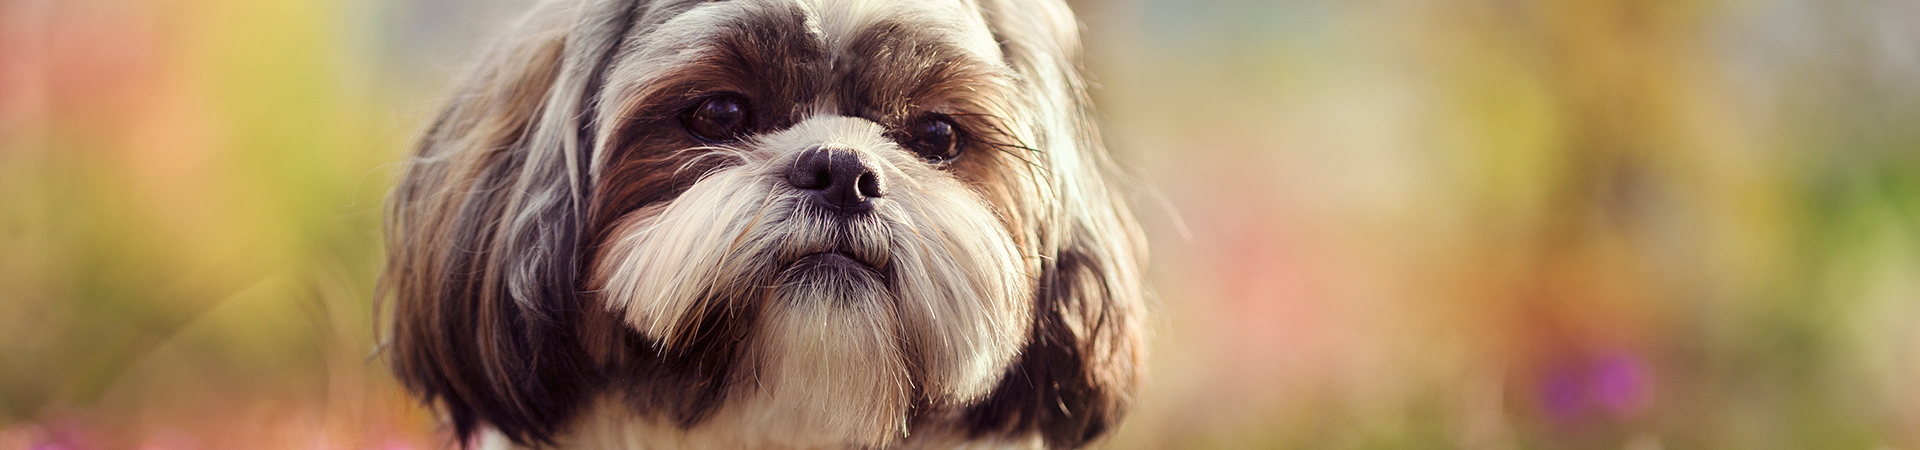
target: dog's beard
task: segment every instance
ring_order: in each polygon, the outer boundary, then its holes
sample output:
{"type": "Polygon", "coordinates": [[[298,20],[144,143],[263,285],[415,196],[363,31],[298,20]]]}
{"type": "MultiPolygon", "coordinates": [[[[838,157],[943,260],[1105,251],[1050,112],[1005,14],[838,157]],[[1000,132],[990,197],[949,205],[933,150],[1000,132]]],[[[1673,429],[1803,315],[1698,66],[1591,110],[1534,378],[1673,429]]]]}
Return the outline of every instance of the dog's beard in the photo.
{"type": "Polygon", "coordinates": [[[623,313],[628,324],[669,351],[712,336],[700,336],[697,325],[708,319],[752,321],[722,416],[730,413],[756,434],[788,438],[814,436],[824,441],[880,442],[900,433],[909,408],[920,402],[934,406],[967,402],[990,390],[1027,336],[1032,278],[1037,265],[1023,257],[1005,225],[987,204],[956,178],[917,159],[884,137],[882,127],[862,119],[818,115],[789,129],[728,149],[692,149],[730,160],[705,175],[676,198],[622,216],[597,257],[594,285],[608,306],[623,313]],[[781,179],[781,170],[797,151],[822,144],[851,148],[871,156],[891,187],[868,214],[842,218],[821,210],[781,179]]]}

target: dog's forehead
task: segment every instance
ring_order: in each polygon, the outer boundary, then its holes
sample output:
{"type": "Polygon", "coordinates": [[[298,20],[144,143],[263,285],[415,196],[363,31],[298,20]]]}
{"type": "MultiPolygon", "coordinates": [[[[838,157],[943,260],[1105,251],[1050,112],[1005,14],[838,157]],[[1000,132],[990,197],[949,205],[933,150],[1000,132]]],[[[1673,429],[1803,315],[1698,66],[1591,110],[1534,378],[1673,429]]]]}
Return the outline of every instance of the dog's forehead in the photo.
{"type": "Polygon", "coordinates": [[[951,43],[983,59],[998,59],[998,48],[976,4],[966,0],[776,0],[790,2],[800,6],[806,15],[810,31],[815,38],[825,42],[831,48],[844,48],[848,43],[878,26],[889,25],[901,25],[939,30],[938,35],[951,39],[951,43]]]}
{"type": "Polygon", "coordinates": [[[790,40],[807,40],[836,54],[843,52],[860,40],[874,38],[876,30],[909,29],[918,33],[893,33],[888,36],[905,39],[937,40],[939,44],[963,51],[983,61],[1001,61],[1000,48],[977,4],[970,0],[732,0],[699,4],[671,18],[665,28],[685,30],[716,30],[731,25],[765,23],[772,21],[797,21],[804,33],[793,33],[781,37],[790,40]]]}

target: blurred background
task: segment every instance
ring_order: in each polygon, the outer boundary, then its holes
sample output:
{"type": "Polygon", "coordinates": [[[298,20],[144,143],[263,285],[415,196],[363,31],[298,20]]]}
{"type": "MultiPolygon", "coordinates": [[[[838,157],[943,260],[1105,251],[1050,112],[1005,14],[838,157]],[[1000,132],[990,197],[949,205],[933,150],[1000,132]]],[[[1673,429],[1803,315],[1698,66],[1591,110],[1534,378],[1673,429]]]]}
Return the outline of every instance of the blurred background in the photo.
{"type": "MultiPolygon", "coordinates": [[[[1108,448],[1813,449],[1920,449],[1920,4],[1909,0],[1079,0],[1107,141],[1135,176],[1141,213],[1153,240],[1157,298],[1152,382],[1108,448]]],[[[380,204],[411,139],[439,102],[452,72],[528,0],[0,0],[0,449],[435,449],[448,439],[433,415],[402,394],[373,353],[372,287],[380,261],[380,204]]]]}

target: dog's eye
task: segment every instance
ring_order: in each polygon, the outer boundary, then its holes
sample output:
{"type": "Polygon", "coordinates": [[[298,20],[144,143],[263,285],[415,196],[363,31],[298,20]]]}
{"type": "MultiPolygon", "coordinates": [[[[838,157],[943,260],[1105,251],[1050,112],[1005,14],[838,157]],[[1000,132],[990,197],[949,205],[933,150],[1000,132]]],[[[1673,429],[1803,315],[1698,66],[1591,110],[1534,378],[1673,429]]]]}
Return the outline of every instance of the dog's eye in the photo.
{"type": "Polygon", "coordinates": [[[921,119],[908,127],[903,145],[920,155],[931,163],[941,163],[949,161],[958,156],[963,148],[963,141],[956,126],[948,116],[937,115],[921,119]]]}
{"type": "Polygon", "coordinates": [[[701,139],[710,142],[728,142],[744,137],[751,125],[751,111],[746,99],[734,94],[724,94],[707,98],[697,105],[682,113],[681,120],[686,130],[701,139]]]}

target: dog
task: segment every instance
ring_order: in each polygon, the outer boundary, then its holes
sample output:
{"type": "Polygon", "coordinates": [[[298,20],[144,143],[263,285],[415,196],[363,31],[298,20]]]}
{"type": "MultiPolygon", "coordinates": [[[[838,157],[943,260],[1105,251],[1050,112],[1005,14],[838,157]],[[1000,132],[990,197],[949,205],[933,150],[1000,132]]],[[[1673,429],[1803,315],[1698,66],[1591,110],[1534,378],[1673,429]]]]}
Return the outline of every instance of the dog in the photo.
{"type": "Polygon", "coordinates": [[[379,294],[390,309],[381,345],[397,377],[410,392],[441,411],[460,445],[505,448],[1075,448],[1111,432],[1137,396],[1145,369],[1144,242],[1093,123],[1079,63],[1078,22],[1060,0],[555,0],[540,4],[479,57],[420,140],[388,202],[385,229],[388,254],[379,294]]]}

